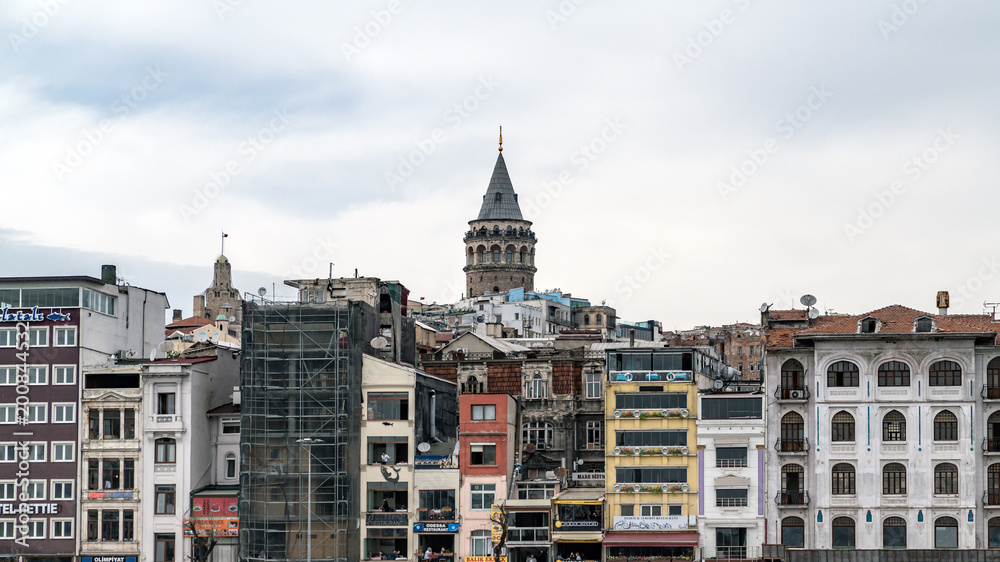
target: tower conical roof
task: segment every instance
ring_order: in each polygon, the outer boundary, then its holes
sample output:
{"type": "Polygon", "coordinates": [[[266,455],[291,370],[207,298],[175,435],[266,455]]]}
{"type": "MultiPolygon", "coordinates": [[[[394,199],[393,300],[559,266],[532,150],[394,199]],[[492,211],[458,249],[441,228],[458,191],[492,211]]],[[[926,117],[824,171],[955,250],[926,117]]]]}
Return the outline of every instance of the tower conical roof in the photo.
{"type": "Polygon", "coordinates": [[[504,162],[502,152],[498,158],[486,193],[477,220],[524,220],[504,162]]]}

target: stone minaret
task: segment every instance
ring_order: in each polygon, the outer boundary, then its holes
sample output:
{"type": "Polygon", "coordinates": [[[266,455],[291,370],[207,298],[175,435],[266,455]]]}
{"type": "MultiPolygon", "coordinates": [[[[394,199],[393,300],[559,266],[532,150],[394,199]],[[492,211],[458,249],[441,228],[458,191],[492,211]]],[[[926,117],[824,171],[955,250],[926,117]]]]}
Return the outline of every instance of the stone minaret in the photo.
{"type": "Polygon", "coordinates": [[[470,229],[465,235],[467,265],[463,268],[467,278],[467,297],[474,297],[489,293],[503,292],[520,287],[533,292],[536,268],[534,263],[536,238],[531,229],[531,223],[522,217],[516,194],[511,183],[502,153],[502,133],[501,129],[499,153],[478,217],[470,222],[470,229]]]}

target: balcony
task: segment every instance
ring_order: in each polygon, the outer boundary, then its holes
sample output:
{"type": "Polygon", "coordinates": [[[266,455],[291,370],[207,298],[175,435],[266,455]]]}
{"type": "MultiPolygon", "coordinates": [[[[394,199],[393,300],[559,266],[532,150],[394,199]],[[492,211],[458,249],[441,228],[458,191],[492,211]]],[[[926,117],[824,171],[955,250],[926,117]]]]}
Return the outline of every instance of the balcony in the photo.
{"type": "Polygon", "coordinates": [[[803,507],[809,505],[810,501],[810,497],[808,491],[794,492],[783,491],[775,495],[775,502],[777,505],[789,507],[803,507]]]}
{"type": "Polygon", "coordinates": [[[985,400],[1000,400],[1000,387],[987,385],[984,385],[981,392],[981,397],[985,400]]]}
{"type": "Polygon", "coordinates": [[[800,386],[778,386],[775,391],[774,395],[777,400],[782,401],[788,401],[792,402],[807,401],[810,396],[809,390],[807,386],[802,385],[800,386]]]}
{"type": "Polygon", "coordinates": [[[548,526],[538,528],[508,528],[507,543],[526,542],[550,542],[548,526]]]}
{"type": "Polygon", "coordinates": [[[982,444],[982,449],[985,453],[990,454],[1000,454],[1000,438],[993,438],[985,437],[982,444]]]}
{"type": "Polygon", "coordinates": [[[694,382],[694,373],[691,371],[648,371],[632,370],[630,371],[609,371],[609,382],[694,382]]]}
{"type": "Polygon", "coordinates": [[[450,507],[446,507],[439,509],[422,508],[418,509],[418,521],[451,521],[455,520],[455,511],[450,507]]]}
{"type": "Polygon", "coordinates": [[[779,438],[776,442],[775,446],[775,450],[780,453],[797,454],[805,454],[809,449],[809,445],[808,438],[793,440],[783,440],[779,438]]]}
{"type": "Polygon", "coordinates": [[[989,507],[1000,507],[1000,489],[994,489],[985,491],[982,497],[982,505],[989,507]]]}

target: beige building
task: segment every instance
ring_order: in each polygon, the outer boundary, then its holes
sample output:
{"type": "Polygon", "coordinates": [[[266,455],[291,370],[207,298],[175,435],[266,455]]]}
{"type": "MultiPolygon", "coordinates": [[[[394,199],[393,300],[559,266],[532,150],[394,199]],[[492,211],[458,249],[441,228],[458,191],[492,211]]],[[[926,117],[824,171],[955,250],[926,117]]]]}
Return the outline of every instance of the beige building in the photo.
{"type": "Polygon", "coordinates": [[[202,294],[194,296],[193,309],[193,315],[199,317],[214,321],[221,315],[231,323],[239,327],[242,321],[242,299],[239,290],[232,286],[232,273],[230,261],[223,255],[219,255],[214,264],[214,272],[212,285],[202,294]]]}

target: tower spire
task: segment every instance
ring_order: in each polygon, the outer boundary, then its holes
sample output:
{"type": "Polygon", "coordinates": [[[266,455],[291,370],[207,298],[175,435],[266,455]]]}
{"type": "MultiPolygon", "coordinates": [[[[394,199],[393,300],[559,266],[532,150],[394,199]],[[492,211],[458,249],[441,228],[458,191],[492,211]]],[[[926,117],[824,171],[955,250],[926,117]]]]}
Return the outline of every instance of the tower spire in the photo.
{"type": "Polygon", "coordinates": [[[500,125],[499,145],[498,151],[502,153],[503,148],[502,147],[502,125],[500,125]]]}

